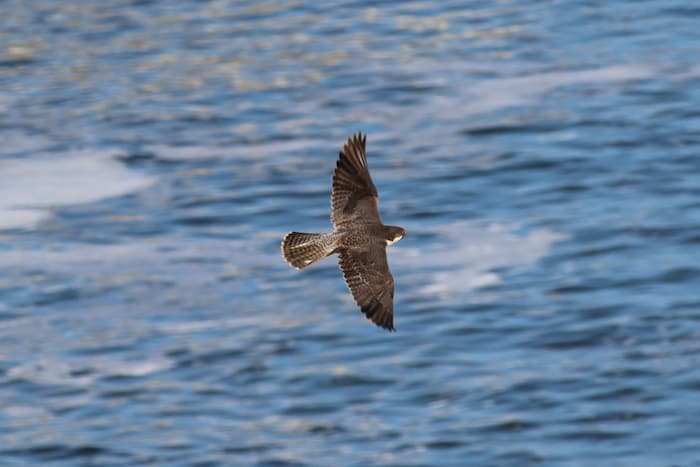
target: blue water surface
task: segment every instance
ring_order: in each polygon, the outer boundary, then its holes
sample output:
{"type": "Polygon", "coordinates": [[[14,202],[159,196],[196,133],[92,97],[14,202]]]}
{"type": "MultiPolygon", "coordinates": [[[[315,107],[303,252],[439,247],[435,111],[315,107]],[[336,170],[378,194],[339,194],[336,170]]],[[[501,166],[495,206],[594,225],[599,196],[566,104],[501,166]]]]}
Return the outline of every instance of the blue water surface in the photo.
{"type": "Polygon", "coordinates": [[[636,466],[700,465],[700,11],[688,1],[600,2],[560,1],[396,2],[76,1],[0,1],[0,464],[4,465],[523,466],[527,465],[636,466]],[[328,230],[330,179],[340,147],[353,132],[367,132],[368,161],[380,195],[384,222],[405,227],[409,235],[388,250],[396,286],[394,334],[373,327],[356,308],[332,257],[299,273],[286,265],[279,254],[280,239],[288,230],[328,230]]]}

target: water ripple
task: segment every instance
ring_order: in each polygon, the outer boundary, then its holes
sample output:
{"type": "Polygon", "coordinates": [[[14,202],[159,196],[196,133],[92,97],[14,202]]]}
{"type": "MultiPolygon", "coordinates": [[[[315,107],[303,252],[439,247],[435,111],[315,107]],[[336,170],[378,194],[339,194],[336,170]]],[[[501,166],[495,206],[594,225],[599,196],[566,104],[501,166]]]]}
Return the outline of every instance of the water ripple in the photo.
{"type": "Polygon", "coordinates": [[[692,465],[700,462],[697,398],[700,359],[699,172],[700,97],[696,8],[653,0],[636,4],[563,2],[541,5],[522,1],[473,3],[387,2],[154,2],[135,0],[46,2],[12,2],[0,21],[0,250],[0,464],[17,465],[513,465],[692,465]],[[288,230],[329,230],[330,179],[339,148],[349,133],[368,132],[368,155],[385,222],[405,226],[409,235],[387,252],[395,282],[396,333],[388,335],[368,324],[348,293],[333,257],[299,273],[280,259],[279,241],[288,230]]]}

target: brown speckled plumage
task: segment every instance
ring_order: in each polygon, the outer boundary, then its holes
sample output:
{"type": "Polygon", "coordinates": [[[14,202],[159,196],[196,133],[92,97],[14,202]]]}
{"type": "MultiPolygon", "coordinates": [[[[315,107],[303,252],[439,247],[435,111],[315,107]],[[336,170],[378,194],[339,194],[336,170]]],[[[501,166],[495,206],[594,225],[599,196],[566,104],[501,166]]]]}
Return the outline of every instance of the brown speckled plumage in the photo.
{"type": "Polygon", "coordinates": [[[331,218],[334,228],[333,232],[318,234],[292,232],[286,235],[282,243],[282,252],[286,261],[295,268],[302,269],[330,254],[338,253],[340,268],[354,299],[368,319],[384,329],[393,330],[393,312],[394,280],[387,263],[386,246],[405,236],[404,228],[382,225],[378,204],[378,193],[369,173],[365,150],[366,137],[357,133],[349,139],[340,153],[333,176],[331,203],[331,218]]]}

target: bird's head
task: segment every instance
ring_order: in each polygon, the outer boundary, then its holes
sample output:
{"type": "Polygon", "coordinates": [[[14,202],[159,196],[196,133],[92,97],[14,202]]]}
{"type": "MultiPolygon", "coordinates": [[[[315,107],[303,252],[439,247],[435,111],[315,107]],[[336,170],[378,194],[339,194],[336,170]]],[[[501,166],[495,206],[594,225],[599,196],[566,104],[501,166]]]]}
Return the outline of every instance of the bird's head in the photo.
{"type": "Polygon", "coordinates": [[[404,237],[406,233],[404,229],[400,227],[394,226],[388,226],[387,237],[386,236],[387,246],[392,244],[400,240],[404,237]]]}

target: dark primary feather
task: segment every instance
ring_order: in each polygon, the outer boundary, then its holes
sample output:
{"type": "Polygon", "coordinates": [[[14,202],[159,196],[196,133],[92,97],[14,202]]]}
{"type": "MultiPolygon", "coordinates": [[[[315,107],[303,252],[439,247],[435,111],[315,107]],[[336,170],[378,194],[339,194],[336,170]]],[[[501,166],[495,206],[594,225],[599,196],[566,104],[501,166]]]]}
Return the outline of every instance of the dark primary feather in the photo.
{"type": "Polygon", "coordinates": [[[378,205],[378,197],[377,190],[370,176],[366,158],[365,149],[366,137],[358,133],[350,138],[339,155],[333,178],[332,207],[331,220],[336,227],[349,223],[360,224],[381,223],[378,205]]]}
{"type": "Polygon", "coordinates": [[[368,245],[366,249],[351,248],[340,251],[339,263],[346,282],[356,302],[361,308],[363,313],[378,326],[390,330],[394,330],[393,323],[393,312],[394,280],[389,270],[385,246],[376,244],[368,245]]]}

